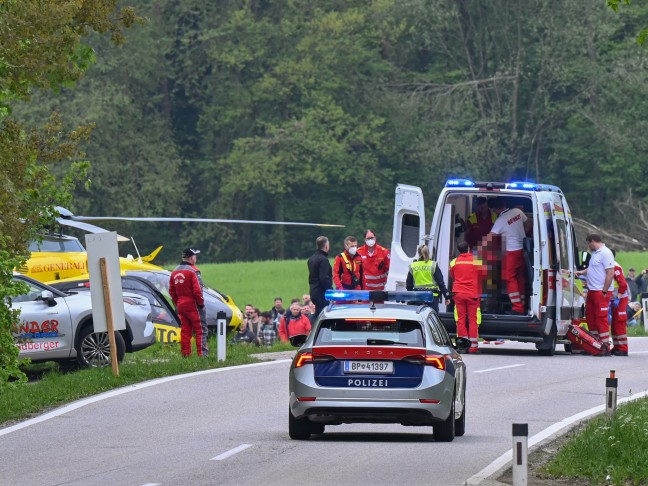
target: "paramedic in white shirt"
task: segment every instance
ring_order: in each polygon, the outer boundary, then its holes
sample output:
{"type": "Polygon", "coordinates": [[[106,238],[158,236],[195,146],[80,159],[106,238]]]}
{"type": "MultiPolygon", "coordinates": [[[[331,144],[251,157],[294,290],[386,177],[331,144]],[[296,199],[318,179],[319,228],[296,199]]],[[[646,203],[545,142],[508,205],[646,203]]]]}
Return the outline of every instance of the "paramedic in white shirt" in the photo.
{"type": "Polygon", "coordinates": [[[493,205],[492,209],[498,216],[491,230],[490,234],[502,235],[504,254],[502,268],[502,278],[506,283],[508,295],[512,305],[511,315],[525,315],[526,268],[523,251],[523,240],[531,229],[532,221],[518,208],[508,208],[504,197],[493,198],[493,205]]]}
{"type": "Polygon", "coordinates": [[[604,343],[609,343],[609,332],[608,311],[611,294],[610,289],[614,276],[614,257],[611,251],[602,242],[601,236],[597,234],[591,234],[585,237],[592,255],[587,268],[576,272],[576,276],[585,275],[588,290],[586,302],[586,319],[590,332],[604,343]]]}

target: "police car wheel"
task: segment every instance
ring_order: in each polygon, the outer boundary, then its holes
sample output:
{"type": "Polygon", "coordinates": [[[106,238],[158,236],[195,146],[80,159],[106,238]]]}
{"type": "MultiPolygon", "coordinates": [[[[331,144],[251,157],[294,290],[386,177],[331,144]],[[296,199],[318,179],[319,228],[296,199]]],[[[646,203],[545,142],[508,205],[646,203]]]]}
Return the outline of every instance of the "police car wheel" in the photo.
{"type": "MultiPolygon", "coordinates": [[[[85,326],[81,332],[79,339],[77,350],[77,362],[82,367],[100,367],[109,366],[111,363],[110,347],[108,334],[104,332],[100,333],[94,333],[92,326],[85,326]]],[[[126,349],[125,341],[120,333],[116,331],[115,335],[117,358],[118,362],[122,361],[124,357],[126,349]]]]}
{"type": "Polygon", "coordinates": [[[325,424],[319,423],[312,423],[311,421],[311,433],[316,434],[323,434],[325,431],[325,424]]]}
{"type": "Polygon", "coordinates": [[[299,419],[295,418],[289,410],[289,435],[291,439],[296,440],[304,440],[309,439],[312,432],[311,425],[308,419],[299,419]]]}
{"type": "Polygon", "coordinates": [[[433,425],[433,437],[436,442],[450,442],[454,440],[455,436],[455,413],[454,398],[453,398],[450,412],[446,420],[442,422],[437,423],[433,425]]]}
{"type": "Polygon", "coordinates": [[[462,436],[465,434],[466,412],[465,393],[464,389],[464,398],[463,409],[460,417],[455,420],[455,436],[462,436]]]}

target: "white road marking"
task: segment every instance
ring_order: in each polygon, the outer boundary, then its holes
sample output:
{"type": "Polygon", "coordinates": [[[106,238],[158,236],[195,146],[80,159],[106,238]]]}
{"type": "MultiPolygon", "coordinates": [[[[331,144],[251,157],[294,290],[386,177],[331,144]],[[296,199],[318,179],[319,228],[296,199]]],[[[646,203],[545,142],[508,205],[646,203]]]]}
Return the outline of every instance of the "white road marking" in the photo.
{"type": "Polygon", "coordinates": [[[212,458],[211,460],[216,460],[220,461],[228,458],[242,451],[247,449],[253,446],[250,444],[243,444],[239,446],[212,458]]]}
{"type": "MultiPolygon", "coordinates": [[[[528,449],[530,453],[533,446],[564,433],[572,427],[576,423],[605,412],[605,405],[601,405],[589,409],[574,415],[554,424],[528,439],[528,449]]],[[[476,474],[466,480],[465,485],[475,485],[479,484],[484,480],[496,474],[501,473],[511,465],[512,461],[513,453],[512,449],[502,455],[476,474]]],[[[616,402],[619,404],[643,398],[648,396],[648,391],[644,392],[620,399],[616,402]]]]}
{"type": "Polygon", "coordinates": [[[248,368],[262,366],[266,366],[279,363],[290,363],[292,359],[285,359],[237,366],[212,369],[161,378],[134,384],[113,390],[81,400],[75,402],[39,416],[0,430],[0,436],[2,436],[27,427],[59,416],[90,404],[98,402],[105,399],[161,384],[173,381],[207,374],[224,372],[244,368],[248,368]]]}
{"type": "Polygon", "coordinates": [[[161,486],[161,483],[147,483],[143,485],[141,486],[161,486]]]}
{"type": "Polygon", "coordinates": [[[499,367],[487,369],[482,370],[472,371],[472,373],[482,373],[499,370],[512,368],[516,367],[525,366],[525,364],[513,364],[515,365],[510,365],[499,367]]]}

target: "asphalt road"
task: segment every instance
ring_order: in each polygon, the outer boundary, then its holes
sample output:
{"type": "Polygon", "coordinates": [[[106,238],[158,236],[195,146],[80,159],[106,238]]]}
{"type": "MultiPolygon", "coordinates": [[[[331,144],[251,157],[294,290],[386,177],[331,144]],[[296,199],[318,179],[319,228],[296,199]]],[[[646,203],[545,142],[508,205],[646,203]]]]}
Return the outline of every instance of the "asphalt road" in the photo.
{"type": "Polygon", "coordinates": [[[559,354],[553,357],[539,357],[532,345],[513,343],[483,346],[481,355],[465,356],[468,372],[466,435],[450,443],[434,443],[430,428],[364,424],[327,427],[327,432],[308,441],[290,441],[287,431],[289,362],[285,360],[230,369],[213,370],[179,379],[129,387],[94,398],[93,403],[80,402],[50,414],[54,417],[24,427],[20,425],[0,430],[0,485],[30,485],[231,485],[246,484],[283,485],[292,480],[300,484],[361,485],[425,484],[430,485],[464,484],[510,449],[512,423],[528,423],[531,437],[566,418],[605,403],[605,380],[613,368],[619,381],[619,399],[648,390],[648,338],[630,338],[631,356],[625,358],[559,354]]]}

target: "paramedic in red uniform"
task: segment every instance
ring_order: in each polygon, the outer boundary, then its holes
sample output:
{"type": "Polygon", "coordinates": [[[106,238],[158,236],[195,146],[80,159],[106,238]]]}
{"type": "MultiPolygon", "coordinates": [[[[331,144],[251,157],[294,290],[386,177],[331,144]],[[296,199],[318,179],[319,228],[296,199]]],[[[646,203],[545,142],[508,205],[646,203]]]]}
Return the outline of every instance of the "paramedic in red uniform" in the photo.
{"type": "Polygon", "coordinates": [[[365,233],[365,245],[358,248],[357,253],[362,258],[363,280],[363,290],[384,290],[387,280],[390,264],[390,254],[389,250],[377,244],[375,233],[372,229],[367,229],[365,233]]]}
{"type": "MultiPolygon", "coordinates": [[[[585,275],[588,290],[586,301],[586,319],[590,332],[603,343],[609,343],[609,328],[608,317],[609,299],[608,294],[614,278],[614,257],[612,253],[602,242],[601,236],[597,234],[589,234],[586,239],[589,248],[592,253],[588,268],[574,272],[576,276],[585,275]]],[[[607,352],[596,356],[611,355],[607,352]]]]}
{"type": "Polygon", "coordinates": [[[493,209],[498,216],[491,230],[490,236],[494,234],[501,235],[503,240],[503,245],[505,250],[502,267],[502,277],[506,283],[508,295],[512,305],[511,314],[523,315],[525,310],[526,267],[524,262],[523,245],[523,240],[532,227],[532,221],[518,208],[512,208],[508,209],[504,198],[499,197],[494,200],[493,209]]]}
{"type": "Polygon", "coordinates": [[[344,251],[340,254],[336,256],[333,271],[333,277],[336,289],[355,290],[362,290],[363,280],[363,275],[362,258],[357,253],[357,239],[353,236],[347,236],[344,241],[344,251]]]}
{"type": "MultiPolygon", "coordinates": [[[[628,356],[627,316],[627,310],[629,294],[628,286],[623,269],[615,259],[614,266],[614,275],[612,288],[608,289],[608,295],[612,295],[612,309],[611,330],[613,346],[611,354],[615,356],[628,356]]],[[[612,250],[613,256],[616,256],[616,252],[612,250]]]]}
{"type": "Polygon", "coordinates": [[[202,329],[200,312],[204,307],[203,294],[200,281],[194,269],[198,255],[201,251],[192,248],[188,248],[183,251],[183,260],[173,271],[170,278],[169,291],[171,297],[176,306],[177,311],[181,324],[181,354],[186,357],[192,355],[191,338],[195,332],[196,347],[198,356],[202,356],[202,329]]]}
{"type": "Polygon", "coordinates": [[[471,248],[475,248],[491,230],[497,218],[497,214],[490,210],[488,205],[488,201],[486,197],[481,196],[477,198],[477,204],[476,211],[470,214],[466,222],[467,225],[465,238],[471,248]]]}
{"type": "Polygon", "coordinates": [[[455,315],[457,326],[457,338],[470,339],[469,353],[478,353],[478,314],[480,303],[480,283],[484,273],[482,263],[473,257],[467,242],[461,242],[457,245],[460,255],[450,262],[450,277],[452,294],[455,305],[455,315]],[[466,327],[466,319],[468,319],[468,327],[466,327]]]}

